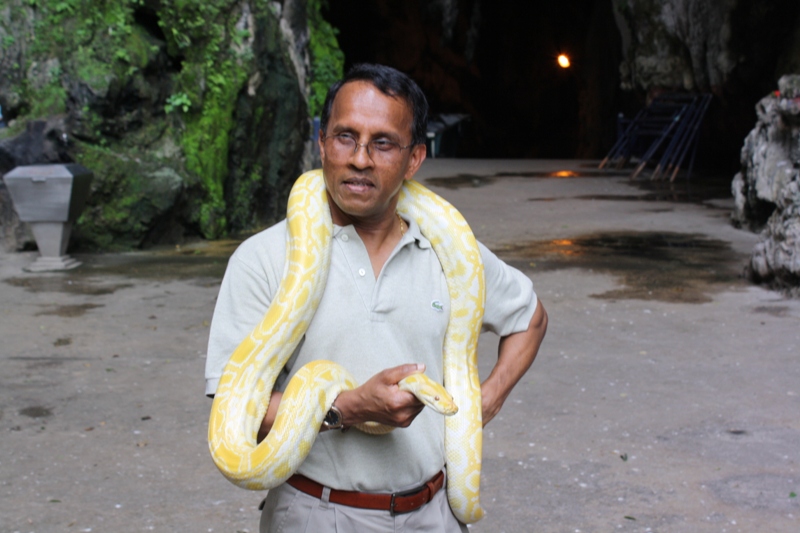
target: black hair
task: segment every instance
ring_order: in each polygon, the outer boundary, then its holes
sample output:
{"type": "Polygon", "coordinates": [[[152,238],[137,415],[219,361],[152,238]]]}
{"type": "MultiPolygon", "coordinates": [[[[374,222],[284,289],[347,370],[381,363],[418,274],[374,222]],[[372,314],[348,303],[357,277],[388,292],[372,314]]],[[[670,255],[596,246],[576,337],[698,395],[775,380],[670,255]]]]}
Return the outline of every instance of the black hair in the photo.
{"type": "Polygon", "coordinates": [[[320,119],[320,128],[324,135],[326,131],[334,99],[343,85],[353,81],[366,81],[370,83],[387,96],[401,98],[408,104],[412,112],[412,141],[413,145],[425,144],[428,114],[428,105],[425,95],[416,83],[405,74],[391,67],[375,64],[361,63],[353,66],[342,79],[333,84],[328,91],[320,119]]]}

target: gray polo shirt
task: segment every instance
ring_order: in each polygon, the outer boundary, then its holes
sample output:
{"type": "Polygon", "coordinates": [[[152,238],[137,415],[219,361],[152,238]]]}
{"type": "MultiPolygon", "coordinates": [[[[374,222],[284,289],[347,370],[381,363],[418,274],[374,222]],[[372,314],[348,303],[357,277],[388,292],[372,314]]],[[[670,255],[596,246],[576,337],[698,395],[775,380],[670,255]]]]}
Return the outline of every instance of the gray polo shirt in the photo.
{"type": "MultiPolygon", "coordinates": [[[[318,309],[302,341],[277,380],[276,389],[283,390],[291,375],[309,361],[325,359],[341,363],[361,384],[384,369],[407,363],[425,363],[428,376],[442,383],[442,348],[449,315],[449,297],[445,277],[430,243],[413,220],[376,280],[366,248],[353,226],[334,226],[331,265],[326,287],[318,309]]],[[[408,428],[396,429],[386,436],[370,436],[355,430],[344,433],[337,431],[321,433],[298,472],[334,489],[368,491],[398,491],[423,484],[444,466],[444,417],[426,408],[408,428]]],[[[279,286],[284,267],[286,222],[282,222],[246,240],[231,257],[221,286],[211,326],[206,367],[206,394],[214,394],[228,357],[261,320],[279,286]]],[[[483,327],[502,336],[526,330],[538,302],[531,282],[524,274],[500,261],[492,252],[480,244],[486,279],[486,301],[483,327]]]]}

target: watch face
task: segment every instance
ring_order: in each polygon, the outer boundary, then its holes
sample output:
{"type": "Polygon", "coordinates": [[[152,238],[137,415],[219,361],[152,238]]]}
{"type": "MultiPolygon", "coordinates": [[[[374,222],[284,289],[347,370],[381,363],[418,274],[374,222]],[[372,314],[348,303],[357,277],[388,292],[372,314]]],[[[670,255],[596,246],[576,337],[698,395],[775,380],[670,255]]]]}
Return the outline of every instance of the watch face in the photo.
{"type": "Polygon", "coordinates": [[[338,412],[331,408],[326,415],[324,420],[324,424],[329,428],[338,428],[341,424],[341,418],[338,412]]]}

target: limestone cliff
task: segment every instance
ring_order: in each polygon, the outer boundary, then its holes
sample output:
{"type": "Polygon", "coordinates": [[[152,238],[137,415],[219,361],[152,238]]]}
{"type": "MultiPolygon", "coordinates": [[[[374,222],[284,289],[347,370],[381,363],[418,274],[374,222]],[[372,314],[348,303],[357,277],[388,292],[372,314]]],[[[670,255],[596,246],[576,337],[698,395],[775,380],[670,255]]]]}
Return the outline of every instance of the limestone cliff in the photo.
{"type": "Polygon", "coordinates": [[[95,172],[91,196],[74,234],[85,246],[107,249],[180,241],[191,234],[210,238],[263,225],[281,217],[290,185],[309,159],[308,81],[309,75],[307,6],[305,0],[207,0],[199,3],[182,0],[122,0],[114,2],[83,0],[7,0],[0,9],[0,103],[10,127],[0,131],[0,139],[19,135],[31,119],[58,117],[64,124],[66,156],[95,172]]]}
{"type": "Polygon", "coordinates": [[[620,66],[622,87],[649,90],[653,88],[685,89],[691,91],[720,91],[737,74],[746,78],[751,77],[760,66],[775,67],[784,72],[791,72],[799,67],[800,24],[798,6],[794,0],[614,0],[615,16],[623,41],[624,59],[620,66]]]}

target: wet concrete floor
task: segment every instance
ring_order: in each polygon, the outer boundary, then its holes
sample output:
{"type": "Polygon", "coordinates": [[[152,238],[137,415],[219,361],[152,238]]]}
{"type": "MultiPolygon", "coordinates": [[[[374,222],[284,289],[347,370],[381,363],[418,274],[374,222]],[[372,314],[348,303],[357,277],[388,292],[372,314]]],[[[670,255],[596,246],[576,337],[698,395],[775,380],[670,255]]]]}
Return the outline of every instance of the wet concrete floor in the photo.
{"type": "Polygon", "coordinates": [[[530,270],[533,277],[538,272],[574,268],[611,274],[619,278],[623,286],[606,292],[590,295],[596,298],[615,299],[631,298],[672,302],[699,303],[711,301],[711,293],[727,288],[733,284],[744,285],[738,255],[733,252],[728,243],[697,234],[654,232],[607,232],[598,234],[580,235],[573,238],[512,244],[495,250],[501,257],[522,270],[530,270]]]}
{"type": "MultiPolygon", "coordinates": [[[[461,209],[481,241],[530,276],[550,316],[550,329],[538,359],[485,432],[482,499],[489,515],[471,531],[510,532],[795,532],[799,528],[800,392],[796,356],[800,351],[800,302],[746,282],[738,276],[758,236],[732,227],[728,219],[732,202],[712,180],[685,192],[676,185],[630,182],[626,175],[598,175],[586,161],[427,161],[418,177],[461,209]]],[[[0,254],[0,439],[0,531],[257,531],[259,494],[238,489],[223,479],[207,456],[206,425],[210,403],[203,395],[204,352],[216,294],[227,259],[239,241],[233,240],[123,254],[76,255],[85,265],[67,273],[30,274],[21,270],[36,254],[0,254]]],[[[485,333],[480,346],[481,375],[486,377],[496,357],[497,337],[485,333]]]]}
{"type": "MultiPolygon", "coordinates": [[[[608,232],[598,234],[577,236],[573,238],[510,244],[495,247],[495,252],[517,268],[538,272],[568,268],[578,268],[618,275],[626,287],[594,296],[605,298],[659,299],[664,301],[703,302],[711,300],[707,293],[719,287],[741,282],[739,258],[726,242],[707,238],[703,235],[659,232],[608,232]]],[[[195,284],[213,286],[218,284],[224,273],[228,258],[240,241],[228,241],[221,247],[216,243],[199,243],[176,250],[167,249],[139,253],[89,256],[76,256],[85,262],[81,269],[47,277],[11,277],[2,282],[34,292],[56,291],[72,294],[103,295],[134,286],[134,282],[98,283],[97,279],[111,276],[139,280],[192,280],[195,284]]],[[[41,311],[36,315],[53,314],[64,317],[82,315],[97,304],[59,306],[41,311]]]]}
{"type": "MultiPolygon", "coordinates": [[[[637,195],[634,190],[627,194],[610,194],[577,195],[573,199],[588,200],[666,202],[695,203],[702,204],[708,200],[731,198],[731,178],[723,175],[689,177],[682,175],[674,181],[666,180],[651,180],[644,176],[631,181],[629,173],[613,170],[559,170],[539,172],[500,172],[490,175],[459,174],[452,176],[427,178],[425,182],[430,185],[447,189],[474,188],[486,187],[504,178],[518,179],[533,178],[599,178],[608,179],[615,178],[635,189],[646,193],[637,195]]],[[[557,201],[557,197],[529,198],[529,201],[557,201]]]]}

